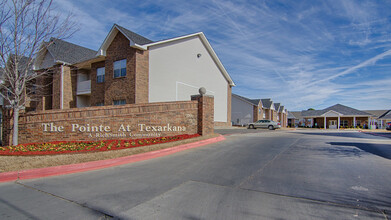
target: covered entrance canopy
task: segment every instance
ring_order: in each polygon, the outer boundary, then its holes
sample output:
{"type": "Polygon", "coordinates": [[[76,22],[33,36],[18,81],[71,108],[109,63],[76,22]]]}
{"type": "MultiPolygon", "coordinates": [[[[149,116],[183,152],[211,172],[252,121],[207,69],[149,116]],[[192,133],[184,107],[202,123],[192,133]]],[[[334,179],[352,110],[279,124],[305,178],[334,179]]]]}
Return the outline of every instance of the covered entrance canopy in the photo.
{"type": "Polygon", "coordinates": [[[359,127],[363,128],[366,127],[371,128],[373,123],[373,115],[366,112],[362,111],[346,106],[339,104],[335,105],[322,110],[312,110],[302,111],[302,117],[306,120],[307,126],[319,128],[331,129],[348,128],[354,128],[359,127]]]}

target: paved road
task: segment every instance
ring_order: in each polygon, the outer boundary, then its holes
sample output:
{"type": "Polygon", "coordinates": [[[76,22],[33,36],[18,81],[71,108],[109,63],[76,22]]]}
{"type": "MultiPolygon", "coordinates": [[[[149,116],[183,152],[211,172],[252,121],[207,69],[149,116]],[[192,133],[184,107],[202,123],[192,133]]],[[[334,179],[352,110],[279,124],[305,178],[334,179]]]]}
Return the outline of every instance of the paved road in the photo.
{"type": "Polygon", "coordinates": [[[102,170],[48,178],[0,184],[0,219],[103,219],[107,218],[134,219],[363,219],[386,219],[391,217],[391,139],[355,132],[305,131],[283,131],[269,132],[256,130],[258,132],[235,134],[233,131],[226,141],[178,153],[165,157],[102,170]]]}

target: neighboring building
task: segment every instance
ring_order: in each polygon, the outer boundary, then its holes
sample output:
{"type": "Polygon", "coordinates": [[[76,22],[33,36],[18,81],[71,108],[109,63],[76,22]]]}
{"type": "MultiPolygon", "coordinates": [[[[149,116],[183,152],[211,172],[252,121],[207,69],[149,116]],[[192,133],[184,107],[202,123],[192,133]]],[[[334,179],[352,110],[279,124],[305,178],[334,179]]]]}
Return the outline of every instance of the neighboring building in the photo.
{"type": "Polygon", "coordinates": [[[263,119],[275,120],[273,119],[275,118],[273,118],[275,110],[273,101],[270,99],[261,99],[262,106],[264,111],[263,115],[263,119]]]}
{"type": "Polygon", "coordinates": [[[231,116],[232,124],[235,125],[245,126],[249,123],[251,123],[260,119],[262,119],[258,117],[263,115],[261,114],[258,113],[259,109],[262,111],[262,107],[260,108],[259,107],[260,103],[260,99],[250,99],[240,96],[236,94],[232,94],[232,100],[231,102],[232,106],[231,111],[231,116]]]}
{"type": "Polygon", "coordinates": [[[274,104],[271,99],[250,99],[236,94],[232,94],[232,107],[231,114],[232,124],[235,125],[245,126],[249,123],[254,122],[258,120],[267,119],[275,121],[280,123],[282,127],[287,127],[287,111],[284,106],[279,103],[274,104]]]}
{"type": "Polygon", "coordinates": [[[380,121],[380,128],[385,128],[385,126],[387,122],[391,122],[391,110],[389,110],[383,113],[383,114],[379,116],[377,120],[380,121]]]}
{"type": "Polygon", "coordinates": [[[383,129],[384,127],[385,129],[385,122],[387,121],[379,119],[382,116],[386,114],[389,110],[363,110],[363,111],[371,114],[372,115],[372,119],[377,128],[383,129]]]}
{"type": "Polygon", "coordinates": [[[35,103],[30,106],[35,110],[65,109],[79,107],[89,106],[89,98],[91,90],[91,82],[88,74],[86,74],[76,68],[73,64],[88,59],[95,57],[98,51],[96,51],[55,38],[51,38],[49,42],[44,42],[41,46],[41,52],[34,61],[34,70],[41,72],[46,72],[41,77],[37,78],[37,83],[40,88],[37,95],[35,103]]]}
{"type": "Polygon", "coordinates": [[[296,119],[296,117],[292,112],[288,111],[287,118],[287,124],[288,122],[287,126],[290,127],[296,127],[298,124],[299,122],[297,117],[296,119]]]}
{"type": "Polygon", "coordinates": [[[302,117],[305,119],[306,127],[314,127],[332,129],[346,128],[361,127],[367,127],[371,128],[374,124],[373,120],[371,121],[373,116],[369,113],[362,111],[346,106],[339,104],[335,105],[322,110],[309,110],[301,112],[302,117]]]}
{"type": "Polygon", "coordinates": [[[41,79],[41,85],[49,84],[53,85],[44,91],[41,99],[37,104],[37,110],[74,108],[93,106],[131,104],[190,100],[191,95],[197,95],[200,87],[206,88],[206,95],[214,95],[214,119],[216,124],[231,125],[231,88],[235,85],[203,33],[197,33],[161,41],[154,42],[146,38],[115,24],[97,52],[89,49],[56,39],[52,39],[52,43],[43,44],[44,49],[37,59],[35,65],[36,70],[50,70],[53,75],[41,79]]]}

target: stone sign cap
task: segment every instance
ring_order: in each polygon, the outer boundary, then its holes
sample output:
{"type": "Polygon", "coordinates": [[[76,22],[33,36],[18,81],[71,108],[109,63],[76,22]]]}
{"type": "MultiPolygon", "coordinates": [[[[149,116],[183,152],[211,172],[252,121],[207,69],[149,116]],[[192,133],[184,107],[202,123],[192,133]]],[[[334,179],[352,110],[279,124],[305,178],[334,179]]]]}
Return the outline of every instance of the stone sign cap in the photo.
{"type": "Polygon", "coordinates": [[[202,96],[206,94],[206,89],[203,87],[202,86],[199,90],[200,95],[202,96]]]}

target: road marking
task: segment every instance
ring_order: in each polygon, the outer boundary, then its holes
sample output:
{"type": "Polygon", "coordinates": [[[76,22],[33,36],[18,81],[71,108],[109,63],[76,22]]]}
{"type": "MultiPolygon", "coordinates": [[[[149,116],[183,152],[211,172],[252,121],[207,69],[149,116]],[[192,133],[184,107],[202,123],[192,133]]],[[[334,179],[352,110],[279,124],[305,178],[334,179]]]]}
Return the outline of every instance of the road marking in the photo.
{"type": "Polygon", "coordinates": [[[351,189],[358,191],[370,191],[366,188],[361,186],[352,186],[351,189]]]}

